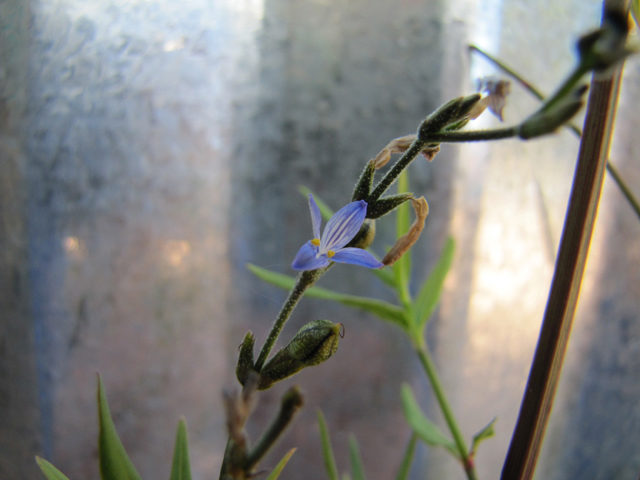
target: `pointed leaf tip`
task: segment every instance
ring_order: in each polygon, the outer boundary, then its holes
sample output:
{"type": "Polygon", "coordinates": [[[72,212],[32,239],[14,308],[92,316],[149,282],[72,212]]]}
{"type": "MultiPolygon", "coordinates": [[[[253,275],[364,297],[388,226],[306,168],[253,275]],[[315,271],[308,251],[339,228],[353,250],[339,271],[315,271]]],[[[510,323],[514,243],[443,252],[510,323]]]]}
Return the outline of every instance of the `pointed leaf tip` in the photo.
{"type": "Polygon", "coordinates": [[[141,478],[127,454],[118,436],[110,413],[103,382],[99,373],[98,375],[98,403],[99,425],[99,436],[98,441],[100,470],[102,480],[141,480],[141,478]]]}
{"type": "Polygon", "coordinates": [[[170,480],[191,480],[191,476],[189,456],[188,439],[187,429],[185,419],[181,418],[178,425],[176,436],[174,452],[170,480]]]}
{"type": "Polygon", "coordinates": [[[433,446],[441,446],[445,448],[457,458],[460,458],[454,442],[445,436],[445,435],[438,426],[426,417],[420,408],[413,394],[411,387],[405,383],[402,387],[402,405],[406,420],[416,434],[426,443],[433,446]]]}
{"type": "Polygon", "coordinates": [[[277,479],[284,468],[293,454],[298,448],[293,448],[289,450],[272,471],[266,479],[267,480],[277,480],[277,479]]]}
{"type": "Polygon", "coordinates": [[[47,480],[69,480],[65,475],[61,473],[58,469],[49,462],[37,456],[36,457],[36,461],[40,469],[43,473],[46,476],[47,480]]]}
{"type": "Polygon", "coordinates": [[[496,416],[492,421],[477,433],[473,437],[471,452],[476,453],[478,445],[483,441],[495,435],[494,426],[497,420],[496,416]]]}

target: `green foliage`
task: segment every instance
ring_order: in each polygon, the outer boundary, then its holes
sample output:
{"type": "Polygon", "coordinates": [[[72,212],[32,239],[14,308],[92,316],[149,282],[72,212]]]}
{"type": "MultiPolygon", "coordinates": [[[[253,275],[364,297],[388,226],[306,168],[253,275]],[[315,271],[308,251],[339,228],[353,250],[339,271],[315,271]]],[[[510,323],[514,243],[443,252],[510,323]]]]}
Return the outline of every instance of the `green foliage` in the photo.
{"type": "Polygon", "coordinates": [[[178,427],[176,437],[171,473],[170,480],[191,480],[191,475],[189,458],[188,441],[186,423],[184,419],[180,419],[178,427]]]}
{"type": "Polygon", "coordinates": [[[36,461],[39,467],[43,473],[47,478],[47,480],[70,480],[49,462],[37,456],[36,457],[36,461]]]}
{"type": "Polygon", "coordinates": [[[432,314],[440,298],[444,282],[452,264],[455,247],[455,242],[450,236],[446,242],[442,253],[438,261],[429,276],[423,284],[416,298],[414,311],[415,315],[414,322],[420,333],[424,330],[425,325],[432,314]]]}
{"type": "MultiPolygon", "coordinates": [[[[405,307],[410,306],[411,298],[409,292],[409,286],[411,275],[411,252],[407,251],[392,267],[395,278],[397,294],[405,307]]],[[[396,237],[399,238],[405,234],[410,228],[410,207],[408,203],[403,203],[396,211],[396,237]]],[[[398,177],[398,192],[401,193],[408,190],[408,179],[406,171],[398,177]]]]}
{"type": "Polygon", "coordinates": [[[492,421],[473,436],[471,451],[475,454],[477,450],[478,445],[483,441],[495,435],[494,426],[497,420],[497,417],[492,420],[492,421]]]}
{"type": "MultiPolygon", "coordinates": [[[[350,307],[357,308],[374,314],[382,319],[398,325],[402,328],[406,328],[407,324],[405,314],[401,308],[384,301],[372,298],[341,294],[324,288],[314,286],[307,290],[306,295],[313,298],[336,301],[350,307]]],[[[291,290],[295,284],[295,278],[268,270],[251,264],[247,264],[247,268],[258,277],[267,282],[284,289],[291,290]]]]}
{"type": "Polygon", "coordinates": [[[402,405],[406,420],[418,437],[426,443],[432,446],[441,446],[447,449],[453,455],[459,458],[459,453],[454,442],[444,435],[439,427],[425,416],[418,404],[409,385],[405,383],[402,388],[402,405]]]}
{"type": "Polygon", "coordinates": [[[329,479],[330,480],[339,480],[339,475],[338,471],[327,425],[322,411],[318,409],[317,414],[320,431],[323,455],[325,466],[329,479]]]}
{"type": "Polygon", "coordinates": [[[98,402],[99,424],[100,428],[98,441],[99,449],[99,457],[100,469],[102,480],[142,480],[129,458],[117,434],[109,409],[106,395],[103,383],[99,374],[98,376],[98,402]]]}
{"type": "Polygon", "coordinates": [[[408,480],[411,466],[415,452],[416,447],[418,438],[417,434],[414,431],[409,441],[395,480],[408,480]]]}
{"type": "Polygon", "coordinates": [[[352,476],[353,480],[365,480],[364,468],[362,460],[360,454],[357,442],[354,436],[352,434],[349,439],[349,446],[350,458],[352,470],[352,476]]]}
{"type": "Polygon", "coordinates": [[[296,448],[291,448],[293,449],[289,450],[267,477],[266,480],[277,480],[280,474],[286,465],[293,454],[296,450],[296,448]]]}

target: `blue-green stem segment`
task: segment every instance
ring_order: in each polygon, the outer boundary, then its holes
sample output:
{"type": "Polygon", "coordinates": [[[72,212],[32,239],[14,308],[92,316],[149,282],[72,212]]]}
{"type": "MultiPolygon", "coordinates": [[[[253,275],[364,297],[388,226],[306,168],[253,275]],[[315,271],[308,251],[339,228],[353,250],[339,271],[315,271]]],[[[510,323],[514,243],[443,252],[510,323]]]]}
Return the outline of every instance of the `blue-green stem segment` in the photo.
{"type": "Polygon", "coordinates": [[[331,264],[327,267],[310,271],[304,271],[299,275],[295,285],[279,313],[263,346],[254,367],[255,371],[260,372],[262,369],[272,349],[284,326],[291,315],[295,307],[306,291],[311,286],[330,268],[331,264]]]}
{"type": "Polygon", "coordinates": [[[443,387],[432,359],[425,343],[421,338],[418,342],[414,339],[414,347],[426,374],[427,374],[433,391],[458,450],[468,480],[477,480],[477,476],[474,464],[462,433],[455,418],[454,414],[448,401],[443,387]]]}

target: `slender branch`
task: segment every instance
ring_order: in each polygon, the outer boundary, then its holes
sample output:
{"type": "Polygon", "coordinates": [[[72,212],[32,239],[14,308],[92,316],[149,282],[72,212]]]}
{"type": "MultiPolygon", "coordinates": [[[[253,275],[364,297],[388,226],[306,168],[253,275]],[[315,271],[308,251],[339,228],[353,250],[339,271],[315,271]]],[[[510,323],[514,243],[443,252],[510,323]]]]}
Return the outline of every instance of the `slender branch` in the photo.
{"type": "Polygon", "coordinates": [[[580,63],[554,94],[545,101],[542,110],[544,111],[548,111],[560,101],[568,96],[576,87],[580,80],[589,70],[584,68],[580,63]]]}
{"type": "Polygon", "coordinates": [[[492,130],[468,131],[455,131],[447,132],[443,131],[431,134],[428,135],[426,139],[429,143],[457,143],[466,142],[487,141],[500,140],[515,137],[518,135],[519,126],[510,127],[492,130]]]}
{"type": "Polygon", "coordinates": [[[608,161],[606,166],[608,173],[612,176],[626,198],[632,208],[640,220],[640,204],[633,194],[628,186],[612,163],[608,161]]]}
{"type": "MultiPolygon", "coordinates": [[[[529,92],[540,101],[545,101],[545,96],[535,86],[530,83],[515,71],[493,56],[474,45],[470,45],[469,50],[477,53],[486,58],[501,70],[519,83],[529,92]]],[[[607,160],[607,170],[610,174],[626,199],[640,220],[640,203],[635,197],[633,193],[610,160],[607,160]]],[[[575,134],[579,139],[582,134],[581,129],[571,122],[563,125],[575,134]]]]}
{"type": "Polygon", "coordinates": [[[367,199],[367,203],[372,203],[379,199],[384,193],[396,180],[402,172],[421,152],[427,145],[426,143],[418,138],[416,139],[390,170],[377,185],[373,191],[369,195],[367,199]]]}
{"type": "Polygon", "coordinates": [[[300,274],[294,287],[291,291],[278,316],[275,321],[263,346],[254,367],[255,371],[260,372],[266,361],[287,320],[288,320],[300,299],[301,299],[307,289],[313,285],[327,270],[331,265],[327,267],[310,271],[305,271],[300,274]]]}
{"type": "Polygon", "coordinates": [[[258,441],[253,451],[249,454],[244,468],[246,472],[250,472],[253,468],[276,442],[290,423],[297,412],[303,406],[303,398],[298,387],[293,385],[285,394],[282,398],[280,411],[277,416],[258,441]]]}
{"type": "Polygon", "coordinates": [[[476,480],[477,477],[474,465],[470,460],[469,451],[465,441],[446,396],[445,392],[432,359],[423,340],[419,344],[415,344],[415,348],[421,363],[430,381],[433,391],[453,438],[463,463],[466,474],[469,480],[476,480]]]}

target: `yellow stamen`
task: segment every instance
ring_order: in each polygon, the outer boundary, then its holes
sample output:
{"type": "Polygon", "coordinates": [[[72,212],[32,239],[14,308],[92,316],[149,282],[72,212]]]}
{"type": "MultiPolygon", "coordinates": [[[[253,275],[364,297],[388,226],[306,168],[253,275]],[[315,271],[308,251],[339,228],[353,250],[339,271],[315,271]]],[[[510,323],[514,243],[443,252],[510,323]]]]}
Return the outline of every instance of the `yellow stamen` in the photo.
{"type": "Polygon", "coordinates": [[[327,253],[327,257],[330,258],[332,258],[335,254],[335,252],[331,250],[330,249],[327,253]]]}
{"type": "Polygon", "coordinates": [[[318,239],[312,239],[311,241],[312,245],[317,246],[321,245],[320,244],[320,240],[318,239]]]}

